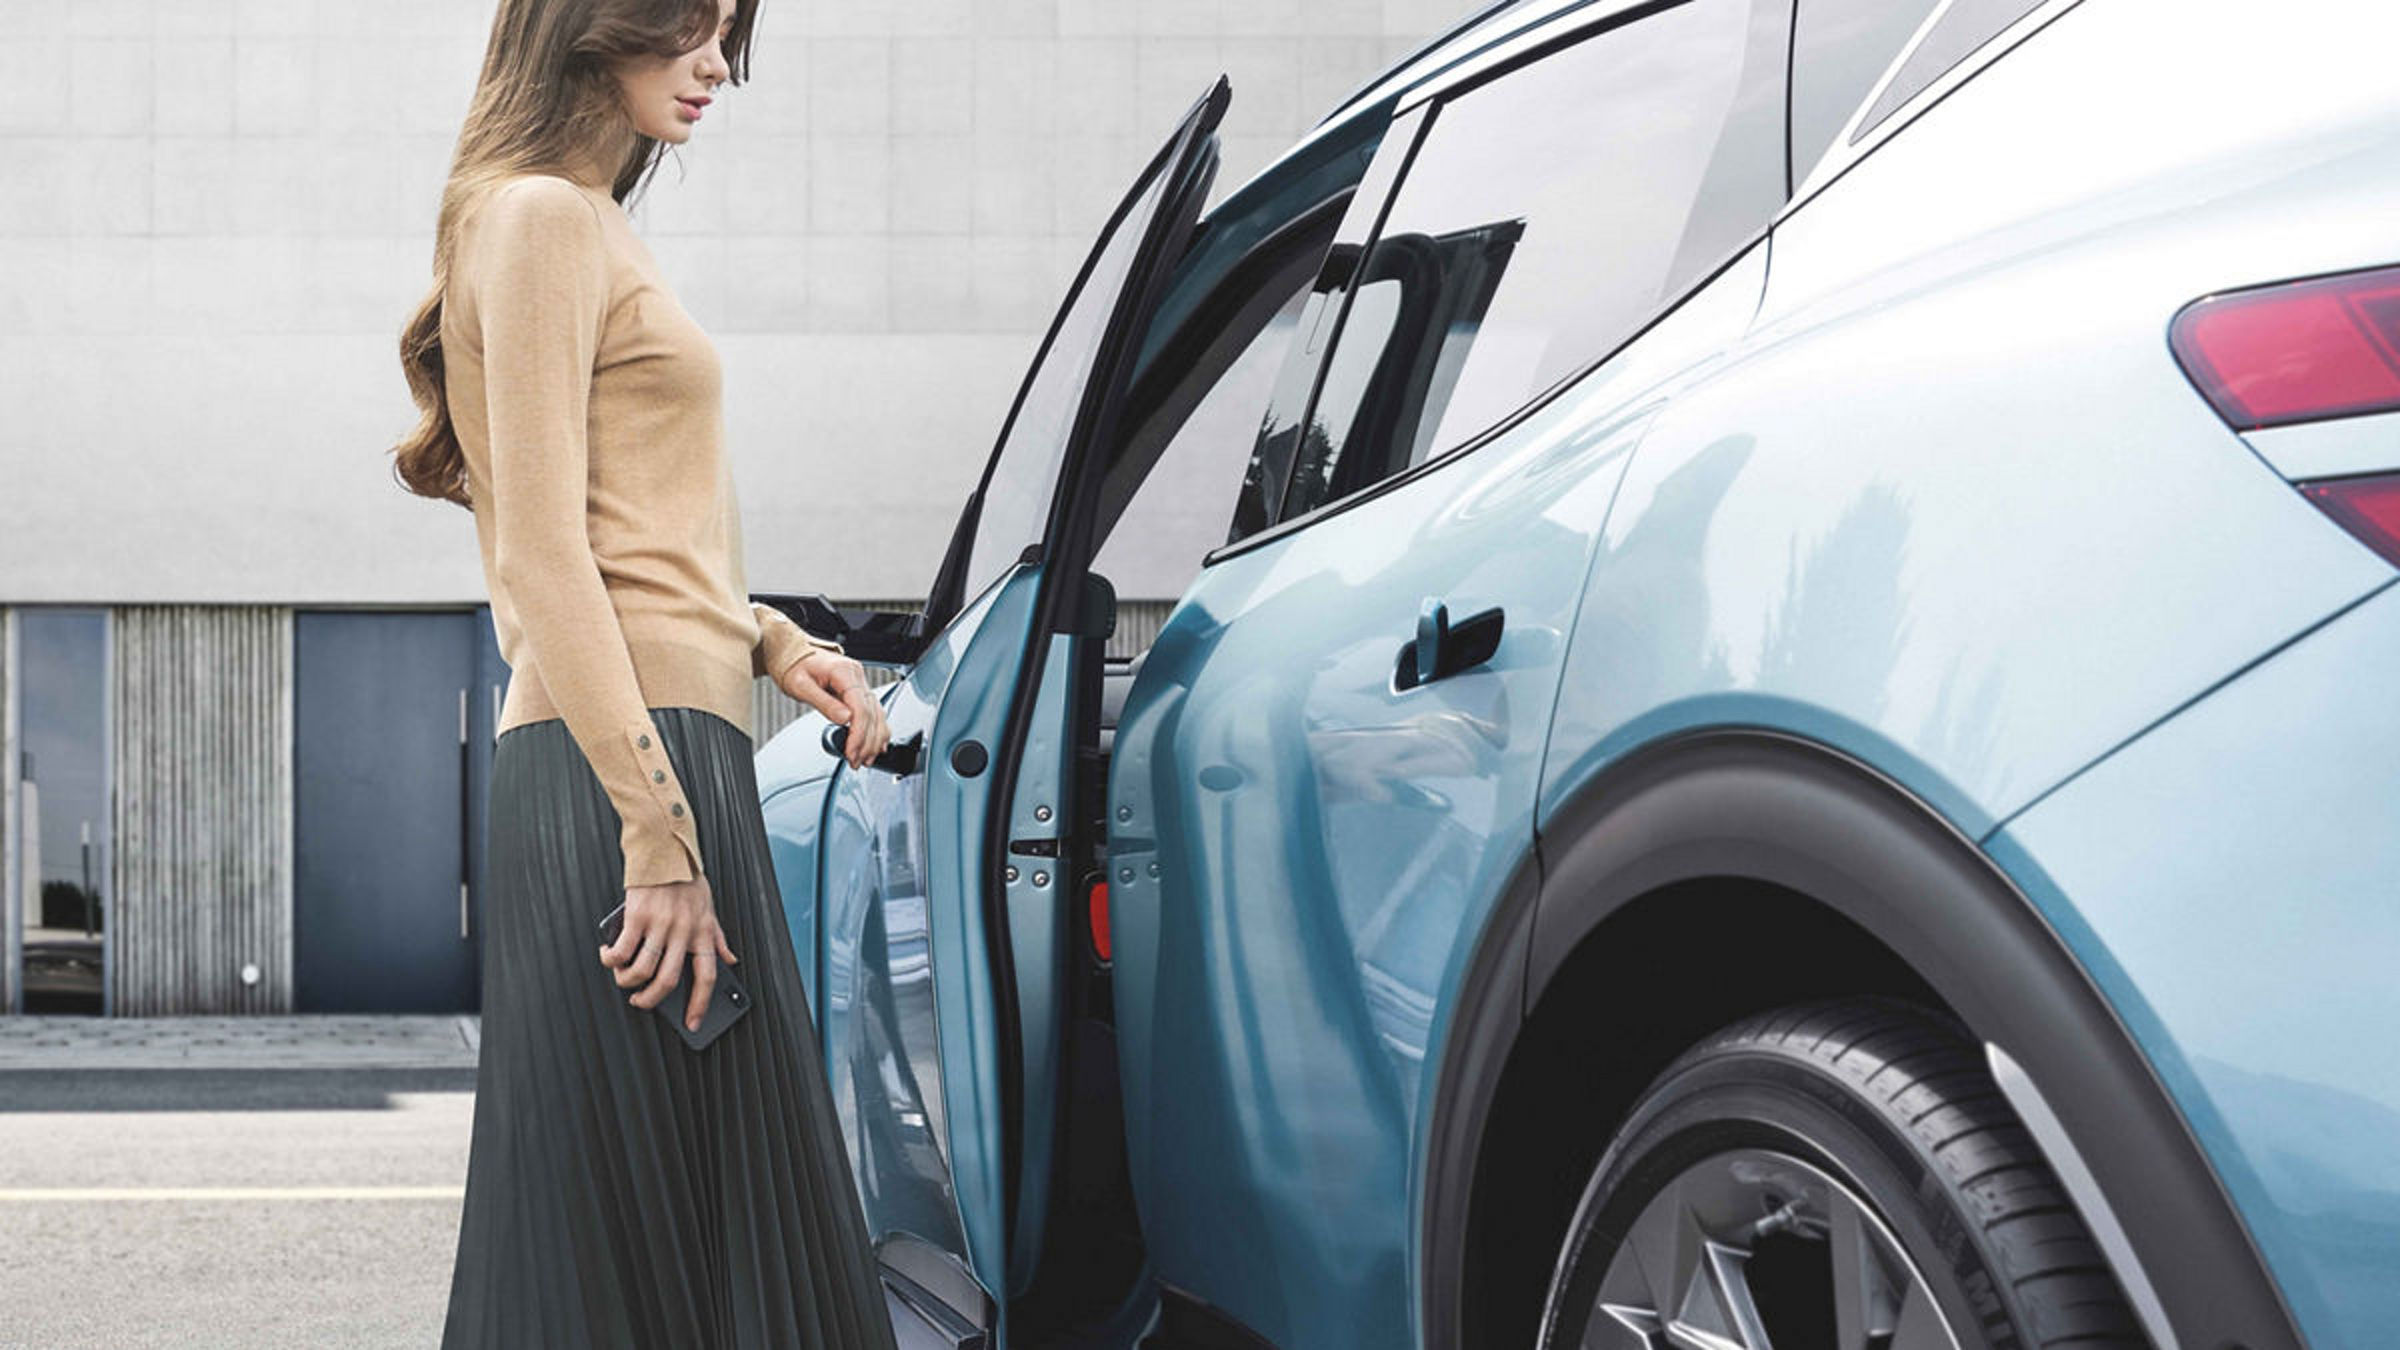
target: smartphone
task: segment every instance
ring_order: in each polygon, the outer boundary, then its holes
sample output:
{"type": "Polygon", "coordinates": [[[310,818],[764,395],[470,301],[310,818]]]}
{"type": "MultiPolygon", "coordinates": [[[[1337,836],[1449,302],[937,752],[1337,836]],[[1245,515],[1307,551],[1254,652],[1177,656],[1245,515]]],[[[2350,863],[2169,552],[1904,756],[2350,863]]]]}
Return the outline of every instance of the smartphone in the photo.
{"type": "MultiPolygon", "coordinates": [[[[699,1028],[695,1031],[686,1025],[688,998],[692,983],[691,955],[687,952],[683,979],[651,1010],[665,1018],[693,1050],[704,1049],[748,1010],[751,1000],[728,963],[719,960],[715,987],[699,1028]]],[[[599,924],[602,945],[613,945],[621,935],[625,908],[621,901],[599,924]]],[[[629,996],[642,986],[621,991],[629,996]]],[[[605,965],[601,970],[613,980],[613,976],[605,965]]]]}

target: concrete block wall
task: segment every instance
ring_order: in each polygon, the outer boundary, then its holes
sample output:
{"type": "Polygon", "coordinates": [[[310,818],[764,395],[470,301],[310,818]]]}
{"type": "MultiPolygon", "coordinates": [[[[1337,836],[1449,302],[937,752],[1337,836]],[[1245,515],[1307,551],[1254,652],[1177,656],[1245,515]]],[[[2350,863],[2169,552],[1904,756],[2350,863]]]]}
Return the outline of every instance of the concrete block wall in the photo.
{"type": "MultiPolygon", "coordinates": [[[[400,325],[429,284],[433,211],[491,22],[489,0],[0,0],[0,536],[0,601],[427,604],[484,598],[470,517],[399,490],[385,451],[415,420],[395,358],[400,325]]],[[[638,230],[727,363],[727,417],[753,587],[881,597],[921,594],[1048,317],[1115,200],[1182,111],[1220,71],[1233,78],[1220,197],[1299,136],[1345,92],[1458,17],[1471,0],[853,0],[764,0],[747,86],[729,87],[633,212],[638,230]]]]}

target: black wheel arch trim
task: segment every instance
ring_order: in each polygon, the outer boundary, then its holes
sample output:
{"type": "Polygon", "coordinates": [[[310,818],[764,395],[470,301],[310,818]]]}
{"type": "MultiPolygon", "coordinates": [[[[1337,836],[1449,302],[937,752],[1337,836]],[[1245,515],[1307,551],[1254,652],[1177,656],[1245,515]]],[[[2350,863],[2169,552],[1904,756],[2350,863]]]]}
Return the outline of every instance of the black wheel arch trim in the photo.
{"type": "Polygon", "coordinates": [[[1628,755],[1564,801],[1505,884],[1471,957],[1441,1056],[1427,1136],[1419,1235],[1422,1335],[1427,1350],[1481,1346],[1464,1291],[1479,1150],[1514,1045],[1529,1016],[1578,944],[1632,901],[1678,882],[1731,876],[1806,894],[1881,941],[1946,999],[1980,1039],[2003,1048],[2032,1077],[2099,1178],[2186,1350],[2303,1350],[2292,1320],[2238,1214],[2174,1103],[2107,1001],[2037,910],[1976,845],[1903,787],[1846,755],[1777,730],[1719,729],[1674,736],[1628,755]]]}

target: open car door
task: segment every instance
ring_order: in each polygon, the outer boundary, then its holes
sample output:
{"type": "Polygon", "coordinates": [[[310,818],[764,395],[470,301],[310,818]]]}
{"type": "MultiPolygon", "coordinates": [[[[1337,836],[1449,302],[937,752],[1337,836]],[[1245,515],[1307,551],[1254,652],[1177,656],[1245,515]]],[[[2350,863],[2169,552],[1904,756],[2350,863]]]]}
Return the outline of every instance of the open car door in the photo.
{"type": "Polygon", "coordinates": [[[1032,1286],[1047,1226],[1053,1164],[1063,1136],[1058,1089],[1068,912],[1084,879],[1065,875],[1079,803],[1106,787],[1081,781],[1069,731],[1115,613],[1107,584],[1074,571],[1058,585],[1050,559],[1080,556],[1071,486],[1110,442],[1133,360],[1168,271],[1186,247],[1218,164],[1215,130],[1231,97],[1222,77],[1183,118],[1108,221],[1040,348],[945,557],[901,683],[885,702],[893,745],[874,767],[837,770],[823,821],[819,1026],[837,1106],[903,1346],[1005,1346],[1010,1300],[1032,1286]]]}

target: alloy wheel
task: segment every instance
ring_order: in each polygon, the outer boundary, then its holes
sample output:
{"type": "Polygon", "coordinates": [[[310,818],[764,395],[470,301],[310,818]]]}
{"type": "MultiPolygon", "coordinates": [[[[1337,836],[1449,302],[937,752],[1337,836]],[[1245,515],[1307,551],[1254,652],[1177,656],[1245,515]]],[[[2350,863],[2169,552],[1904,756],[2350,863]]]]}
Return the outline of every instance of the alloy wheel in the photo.
{"type": "Polygon", "coordinates": [[[1846,1350],[1959,1350],[1959,1343],[1925,1282],[1893,1234],[1857,1194],[1827,1173],[1795,1157],[1765,1149],[1742,1148],[1702,1157],[1664,1184],[1638,1212],[1604,1268],[1596,1297],[1574,1339],[1547,1341],[1599,1350],[1801,1350],[1814,1345],[1846,1350]]]}

